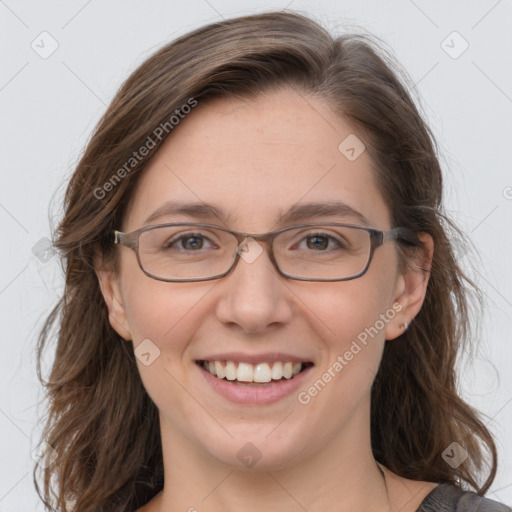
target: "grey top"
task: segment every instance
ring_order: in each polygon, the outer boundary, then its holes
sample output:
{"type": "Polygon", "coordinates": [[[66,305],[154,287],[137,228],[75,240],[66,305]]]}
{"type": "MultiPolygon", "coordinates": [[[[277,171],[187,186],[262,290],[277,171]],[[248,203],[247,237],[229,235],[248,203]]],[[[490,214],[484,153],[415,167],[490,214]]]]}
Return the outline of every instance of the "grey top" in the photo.
{"type": "Polygon", "coordinates": [[[475,492],[464,491],[453,485],[445,483],[440,484],[427,495],[416,512],[512,512],[512,508],[485,497],[478,496],[475,492]]]}

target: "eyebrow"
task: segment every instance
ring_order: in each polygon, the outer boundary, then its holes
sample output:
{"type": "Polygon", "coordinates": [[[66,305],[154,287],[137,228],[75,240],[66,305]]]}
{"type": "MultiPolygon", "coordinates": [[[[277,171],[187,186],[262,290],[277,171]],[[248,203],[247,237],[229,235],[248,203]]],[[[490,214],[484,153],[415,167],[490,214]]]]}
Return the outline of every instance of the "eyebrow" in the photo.
{"type": "MultiPolygon", "coordinates": [[[[313,202],[296,204],[285,212],[280,212],[277,219],[278,224],[287,225],[292,223],[301,222],[322,217],[341,217],[354,219],[366,226],[370,224],[366,216],[342,201],[327,201],[325,202],[313,202]]],[[[216,218],[228,223],[231,215],[224,211],[222,208],[209,203],[199,202],[191,202],[169,201],[158,208],[146,219],[145,224],[149,224],[161,217],[174,215],[191,217],[196,219],[209,220],[216,218]]]]}

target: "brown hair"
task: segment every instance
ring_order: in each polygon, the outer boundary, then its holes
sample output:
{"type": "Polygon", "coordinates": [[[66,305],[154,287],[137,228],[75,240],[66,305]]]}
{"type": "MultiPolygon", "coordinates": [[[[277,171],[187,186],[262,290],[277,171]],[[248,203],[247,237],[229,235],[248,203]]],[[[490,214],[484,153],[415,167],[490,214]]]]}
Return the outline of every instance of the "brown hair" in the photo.
{"type": "MultiPolygon", "coordinates": [[[[455,369],[457,353],[470,341],[470,296],[481,300],[481,294],[456,263],[453,236],[464,237],[442,211],[442,177],[434,139],[407,91],[392,58],[368,36],[346,35],[334,38],[312,19],[292,12],[270,12],[213,23],[185,35],[159,49],[127,78],[98,124],[69,183],[65,198],[65,211],[54,240],[65,264],[65,290],[62,298],[45,323],[38,344],[38,377],[46,388],[50,405],[42,438],[57,452],[58,458],[44,470],[43,489],[37,485],[38,465],[34,470],[35,488],[46,505],[56,511],[77,510],[81,512],[131,510],[146,504],[163,486],[163,463],[157,409],[143,387],[132,350],[112,328],[94,269],[94,254],[100,254],[104,261],[116,262],[109,233],[120,226],[125,208],[140,174],[172,129],[170,118],[186,111],[184,106],[216,97],[253,96],[282,85],[322,99],[338,114],[344,116],[361,135],[371,155],[378,184],[390,210],[393,225],[431,234],[435,248],[424,306],[405,333],[385,346],[382,362],[372,388],[371,439],[375,458],[394,472],[409,479],[451,483],[461,487],[464,481],[484,495],[496,475],[497,457],[493,438],[475,411],[457,395],[455,369]],[[442,459],[442,452],[455,440],[470,454],[467,461],[454,469],[442,459]],[[55,327],[57,340],[55,359],[47,382],[41,376],[41,358],[55,327]],[[477,481],[486,461],[483,448],[490,454],[489,474],[482,486],[477,481]],[[146,157],[134,162],[133,153],[150,142],[154,143],[146,157]]],[[[408,246],[399,244],[402,261],[406,261],[408,246]]]]}

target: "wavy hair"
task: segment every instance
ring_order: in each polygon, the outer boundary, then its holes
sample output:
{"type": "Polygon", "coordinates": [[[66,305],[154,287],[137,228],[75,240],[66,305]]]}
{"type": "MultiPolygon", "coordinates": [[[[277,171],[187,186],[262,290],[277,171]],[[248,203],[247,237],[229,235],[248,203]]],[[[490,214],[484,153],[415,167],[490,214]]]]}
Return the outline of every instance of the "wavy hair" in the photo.
{"type": "MultiPolygon", "coordinates": [[[[435,248],[424,306],[403,335],[385,345],[382,361],[371,391],[371,439],[374,458],[400,476],[411,479],[471,486],[481,495],[488,490],[497,472],[496,444],[478,413],[458,395],[455,367],[458,354],[473,340],[470,327],[471,297],[482,300],[482,294],[457,263],[454,240],[465,237],[444,212],[442,198],[442,176],[436,142],[405,85],[407,81],[392,57],[371,37],[354,33],[335,37],[309,17],[293,12],[270,12],[215,22],[186,34],[158,49],[130,75],[120,88],[94,130],[67,187],[62,218],[53,238],[65,267],[65,287],[62,297],[43,325],[37,346],[37,372],[47,394],[48,406],[42,437],[57,454],[57,459],[34,467],[33,477],[37,492],[47,507],[58,512],[127,511],[143,506],[163,488],[163,462],[157,409],[142,384],[133,352],[111,326],[94,268],[95,255],[115,266],[116,259],[109,233],[119,226],[140,174],[168,136],[172,137],[172,117],[186,111],[184,105],[220,97],[252,97],[283,86],[322,99],[337,115],[344,116],[365,142],[373,163],[375,179],[391,213],[392,224],[432,235],[435,248]],[[465,463],[453,468],[442,459],[442,452],[456,440],[470,455],[465,463]],[[47,380],[42,376],[41,361],[50,340],[56,339],[55,357],[47,380]],[[144,158],[136,159],[132,156],[151,141],[152,145],[144,158]],[[487,479],[478,483],[485,470],[487,479]]],[[[405,266],[410,247],[398,243],[401,261],[405,266]]]]}

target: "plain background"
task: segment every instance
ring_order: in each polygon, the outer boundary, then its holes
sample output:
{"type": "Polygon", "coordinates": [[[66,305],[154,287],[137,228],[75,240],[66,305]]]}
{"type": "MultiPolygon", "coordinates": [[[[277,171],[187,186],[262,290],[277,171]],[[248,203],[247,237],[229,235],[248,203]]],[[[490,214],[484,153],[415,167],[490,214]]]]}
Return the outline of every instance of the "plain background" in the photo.
{"type": "Polygon", "coordinates": [[[32,453],[39,441],[42,389],[36,377],[34,348],[37,331],[61,292],[62,271],[48,244],[59,210],[65,184],[93,128],[124,78],[159,46],[200,25],[243,14],[287,8],[311,14],[332,31],[367,30],[383,39],[408,73],[439,144],[445,176],[445,207],[474,243],[480,255],[478,259],[468,247],[460,246],[460,260],[484,291],[488,305],[479,324],[480,338],[479,351],[461,362],[461,394],[484,414],[485,421],[496,437],[500,460],[499,472],[489,496],[510,505],[512,501],[512,392],[511,362],[512,272],[511,266],[512,174],[511,140],[512,130],[512,0],[451,1],[395,0],[389,2],[352,0],[280,1],[190,0],[186,2],[73,0],[58,2],[0,0],[0,34],[1,54],[0,77],[0,166],[2,177],[0,192],[0,219],[3,243],[0,253],[0,307],[2,335],[0,369],[0,511],[26,512],[43,509],[32,486],[32,453]],[[50,56],[44,55],[54,44],[59,46],[50,56]]]}

